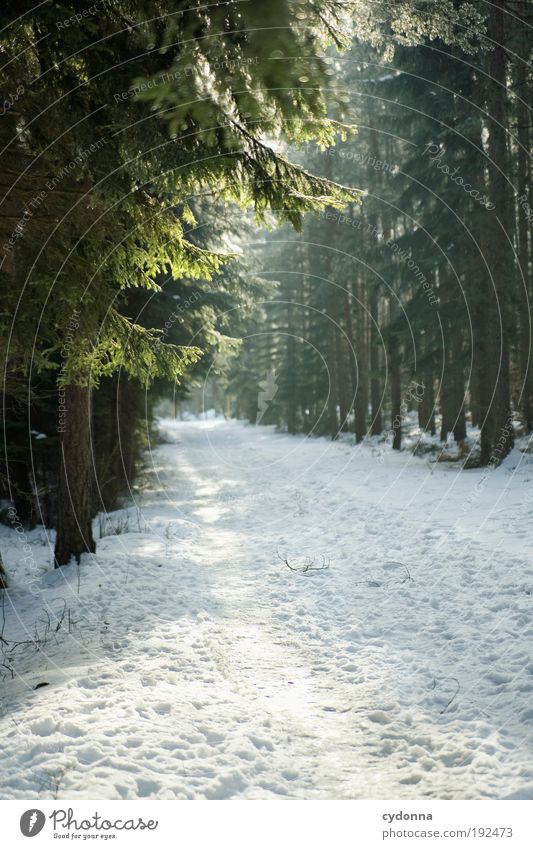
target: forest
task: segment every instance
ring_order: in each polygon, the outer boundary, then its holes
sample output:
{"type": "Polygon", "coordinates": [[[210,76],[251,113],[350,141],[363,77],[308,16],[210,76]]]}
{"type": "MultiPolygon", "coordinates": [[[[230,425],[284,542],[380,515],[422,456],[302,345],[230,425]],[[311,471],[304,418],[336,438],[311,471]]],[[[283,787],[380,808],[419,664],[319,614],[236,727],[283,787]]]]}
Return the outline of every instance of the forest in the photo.
{"type": "MultiPolygon", "coordinates": [[[[403,594],[391,626],[401,629],[410,609],[427,637],[423,656],[456,623],[463,652],[468,616],[462,579],[488,601],[475,626],[494,643],[490,664],[503,666],[492,598],[510,592],[509,615],[516,616],[516,676],[524,673],[531,619],[524,606],[532,568],[526,553],[533,513],[528,474],[533,449],[531,109],[533,5],[527,0],[222,0],[208,4],[194,0],[106,0],[34,3],[19,0],[2,5],[0,39],[2,65],[0,251],[3,428],[0,467],[0,586],[4,624],[0,633],[3,688],[37,674],[51,689],[53,673],[80,665],[80,645],[104,651],[110,627],[119,646],[129,635],[131,607],[144,601],[147,640],[160,621],[176,623],[170,595],[216,619],[217,599],[233,598],[232,626],[246,628],[238,607],[255,579],[258,599],[270,598],[280,579],[301,581],[279,591],[294,636],[314,640],[313,627],[292,620],[307,603],[351,638],[361,593],[403,594]],[[440,604],[415,595],[426,579],[415,575],[418,553],[429,573],[447,534],[454,609],[431,628],[421,606],[440,604]],[[486,525],[501,518],[502,548],[488,574],[464,572],[495,543],[486,525]],[[341,604],[322,610],[319,589],[331,573],[341,604]],[[406,525],[382,512],[387,504],[406,511],[406,525]],[[360,566],[357,552],[369,544],[373,565],[360,566]],[[517,557],[523,570],[510,590],[510,565],[517,557]],[[253,571],[264,560],[276,579],[253,571]],[[192,562],[206,569],[205,587],[192,562]]],[[[94,778],[91,798],[261,798],[283,794],[279,782],[302,799],[313,775],[311,798],[335,798],[335,771],[321,782],[314,764],[291,784],[291,768],[280,760],[267,784],[234,776],[208,788],[202,771],[175,786],[153,778],[122,790],[119,781],[94,778]]],[[[447,657],[445,673],[428,671],[420,709],[449,719],[471,675],[489,678],[506,705],[499,722],[523,732],[527,711],[485,668],[481,647],[475,673],[447,657]]],[[[495,761],[435,782],[437,798],[470,798],[526,792],[527,765],[501,764],[495,761]]],[[[60,777],[38,770],[19,785],[8,768],[6,799],[36,794],[82,799],[81,779],[63,747],[60,777]]],[[[392,784],[368,776],[369,795],[415,793],[420,779],[406,780],[399,751],[392,784]]],[[[373,705],[368,722],[381,733],[389,708],[373,705]]],[[[336,661],[333,637],[327,663],[349,675],[349,653],[336,661]]],[[[210,658],[225,641],[222,633],[205,639],[210,658]]],[[[360,797],[362,789],[340,783],[339,797],[360,797]]],[[[295,764],[309,756],[303,743],[295,764]]]]}

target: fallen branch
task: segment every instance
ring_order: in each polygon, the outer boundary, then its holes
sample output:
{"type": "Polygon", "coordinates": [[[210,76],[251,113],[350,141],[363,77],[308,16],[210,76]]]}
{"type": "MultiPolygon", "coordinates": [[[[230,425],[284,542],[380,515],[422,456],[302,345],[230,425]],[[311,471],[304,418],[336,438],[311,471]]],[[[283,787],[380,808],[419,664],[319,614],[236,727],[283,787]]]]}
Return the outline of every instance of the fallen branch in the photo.
{"type": "Polygon", "coordinates": [[[322,565],[317,565],[314,560],[307,558],[302,567],[292,566],[288,559],[283,557],[277,552],[279,558],[289,570],[296,573],[305,574],[313,573],[323,571],[329,569],[330,565],[330,560],[326,561],[326,558],[322,555],[322,565]]]}

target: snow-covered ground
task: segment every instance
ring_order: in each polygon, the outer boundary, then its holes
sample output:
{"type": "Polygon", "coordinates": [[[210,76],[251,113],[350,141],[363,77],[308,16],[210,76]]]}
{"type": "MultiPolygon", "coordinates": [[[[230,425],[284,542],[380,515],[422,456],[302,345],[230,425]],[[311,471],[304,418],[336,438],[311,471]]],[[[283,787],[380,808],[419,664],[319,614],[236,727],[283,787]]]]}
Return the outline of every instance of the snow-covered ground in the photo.
{"type": "Polygon", "coordinates": [[[461,471],[453,464],[433,464],[405,453],[379,457],[371,447],[279,435],[270,428],[214,420],[161,423],[167,443],[153,449],[151,479],[128,512],[114,514],[107,526],[122,532],[102,538],[96,556],[54,572],[44,529],[25,534],[2,528],[0,545],[13,585],[6,596],[0,710],[0,794],[2,798],[263,798],[533,798],[533,661],[532,657],[533,457],[515,451],[499,469],[461,471]]]}

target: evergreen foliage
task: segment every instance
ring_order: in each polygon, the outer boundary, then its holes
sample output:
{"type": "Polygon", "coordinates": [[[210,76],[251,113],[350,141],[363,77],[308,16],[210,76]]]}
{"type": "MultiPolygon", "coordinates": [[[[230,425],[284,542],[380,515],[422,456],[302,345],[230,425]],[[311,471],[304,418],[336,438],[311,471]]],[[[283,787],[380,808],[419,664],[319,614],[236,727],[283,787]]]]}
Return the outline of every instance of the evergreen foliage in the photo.
{"type": "Polygon", "coordinates": [[[90,519],[132,488],[156,400],[170,393],[178,400],[213,374],[225,396],[225,411],[297,432],[335,436],[349,429],[359,441],[372,434],[401,447],[406,411],[417,409],[420,429],[465,444],[468,423],[479,427],[480,462],[498,464],[513,445],[513,426],[533,428],[530,310],[531,296],[531,45],[525,33],[532,20],[529,4],[483,3],[452,0],[269,0],[263,3],[125,0],[85,7],[59,2],[36,5],[24,0],[0,11],[0,47],[5,58],[0,126],[0,277],[4,297],[0,321],[5,421],[1,489],[23,523],[57,526],[56,565],[94,549],[90,519]]]}

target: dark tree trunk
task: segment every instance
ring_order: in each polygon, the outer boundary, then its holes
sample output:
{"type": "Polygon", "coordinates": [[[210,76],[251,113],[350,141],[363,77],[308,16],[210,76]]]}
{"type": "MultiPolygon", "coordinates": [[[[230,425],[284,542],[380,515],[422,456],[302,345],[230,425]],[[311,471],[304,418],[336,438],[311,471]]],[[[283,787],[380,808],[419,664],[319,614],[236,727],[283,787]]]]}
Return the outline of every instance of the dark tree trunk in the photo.
{"type": "Polygon", "coordinates": [[[344,431],[348,429],[348,406],[347,391],[348,385],[343,346],[343,336],[340,327],[340,311],[338,302],[340,294],[336,286],[335,288],[334,302],[335,314],[335,324],[334,328],[335,346],[335,367],[337,387],[337,394],[339,406],[340,424],[340,430],[344,431]]]}
{"type": "Polygon", "coordinates": [[[452,395],[451,388],[449,384],[449,378],[445,372],[441,381],[439,394],[440,398],[441,425],[440,432],[440,441],[444,443],[452,429],[453,423],[453,410],[451,401],[452,395]]]}
{"type": "Polygon", "coordinates": [[[368,349],[365,322],[365,311],[362,306],[366,302],[363,279],[359,279],[358,288],[358,300],[356,340],[356,345],[358,372],[358,381],[355,405],[355,427],[356,441],[361,443],[367,432],[368,390],[368,370],[367,353],[368,349]]]}
{"type": "MultiPolygon", "coordinates": [[[[352,310],[357,308],[356,302],[351,295],[351,291],[347,288],[344,295],[344,306],[346,330],[348,341],[348,363],[350,379],[350,401],[349,405],[350,411],[353,411],[357,402],[358,380],[356,344],[352,316],[352,310]]],[[[357,420],[355,423],[355,431],[357,437],[357,420]]]]}
{"type": "Polygon", "coordinates": [[[456,443],[462,443],[466,438],[467,433],[466,424],[466,405],[465,384],[463,366],[463,342],[462,333],[459,331],[452,340],[452,382],[453,404],[454,416],[452,430],[454,437],[456,443]]]}
{"type": "MultiPolygon", "coordinates": [[[[390,367],[391,389],[391,427],[393,435],[393,450],[401,450],[402,436],[402,408],[401,385],[401,345],[397,335],[396,328],[390,332],[394,326],[398,311],[396,291],[402,291],[402,276],[401,269],[397,266],[396,273],[398,277],[397,284],[392,286],[389,297],[389,334],[388,352],[390,367]]],[[[383,236],[386,243],[390,235],[395,236],[394,228],[390,228],[384,221],[383,228],[383,236]]]]}
{"type": "Polygon", "coordinates": [[[467,432],[466,429],[466,421],[464,397],[459,394],[456,397],[455,406],[458,412],[454,422],[453,431],[455,442],[459,443],[465,440],[467,432]]]}
{"type": "Polygon", "coordinates": [[[504,44],[504,0],[495,0],[489,13],[489,35],[492,41],[492,48],[487,55],[488,72],[487,89],[487,104],[489,116],[488,152],[489,156],[489,194],[494,210],[488,214],[487,223],[484,233],[486,241],[485,252],[492,279],[488,281],[487,323],[484,329],[487,339],[487,368],[483,377],[481,405],[482,421],[481,460],[483,464],[499,464],[513,446],[513,436],[510,397],[509,351],[509,303],[514,267],[508,241],[509,231],[509,209],[506,180],[507,168],[506,125],[506,72],[504,44]]]}
{"type": "Polygon", "coordinates": [[[338,385],[337,372],[336,349],[336,337],[335,328],[329,316],[330,325],[328,334],[329,340],[329,346],[327,364],[329,374],[328,397],[327,404],[329,433],[333,439],[337,438],[339,431],[338,408],[338,385]]]}
{"type": "MultiPolygon", "coordinates": [[[[374,436],[382,433],[383,428],[382,417],[383,387],[380,375],[380,349],[381,341],[379,319],[379,300],[377,276],[370,282],[369,305],[369,364],[370,378],[369,383],[371,416],[370,429],[370,434],[374,436]]],[[[375,129],[369,136],[370,151],[376,162],[381,158],[392,161],[392,153],[390,149],[384,151],[384,156],[380,158],[380,146],[383,142],[383,138],[375,129]]],[[[384,241],[388,238],[389,232],[388,223],[386,217],[381,221],[384,241]]],[[[370,217],[369,223],[379,231],[380,227],[380,218],[377,214],[370,217]]],[[[382,172],[377,171],[377,184],[380,188],[382,181],[382,172]]]]}
{"type": "Polygon", "coordinates": [[[433,436],[436,432],[435,417],[435,406],[434,379],[431,364],[428,360],[431,350],[432,343],[427,332],[419,335],[419,360],[418,383],[414,393],[416,402],[418,406],[417,409],[419,429],[424,432],[430,432],[433,436]]]}
{"type": "Polygon", "coordinates": [[[440,437],[441,441],[445,441],[449,432],[453,434],[456,442],[462,442],[466,437],[466,425],[464,380],[462,364],[462,338],[460,333],[450,324],[447,329],[447,335],[448,341],[445,368],[441,384],[440,401],[442,419],[440,437]]]}
{"type": "Polygon", "coordinates": [[[380,377],[380,344],[379,325],[378,302],[378,294],[376,283],[373,281],[370,298],[370,376],[371,425],[370,429],[371,435],[378,435],[382,433],[382,389],[380,377]]]}
{"type": "Polygon", "coordinates": [[[287,409],[286,416],[288,433],[293,435],[297,433],[297,377],[296,346],[294,322],[294,308],[292,300],[287,305],[287,329],[288,333],[287,342],[287,370],[288,378],[287,409]]]}
{"type": "Polygon", "coordinates": [[[2,560],[0,554],[0,590],[5,589],[6,589],[8,585],[6,572],[5,571],[2,560]]]}
{"type": "Polygon", "coordinates": [[[68,564],[73,556],[79,562],[81,554],[95,551],[96,546],[92,533],[93,503],[93,469],[91,435],[91,388],[70,385],[65,388],[64,403],[65,410],[64,419],[60,418],[61,448],[58,500],[57,534],[55,549],[55,561],[56,567],[68,564]]]}
{"type": "Polygon", "coordinates": [[[421,375],[421,379],[423,390],[417,394],[418,406],[418,422],[420,430],[428,432],[432,435],[436,434],[435,411],[435,397],[433,381],[433,376],[428,370],[421,375]]]}
{"type": "Polygon", "coordinates": [[[470,394],[469,405],[471,413],[471,422],[473,427],[479,426],[481,420],[479,406],[479,398],[478,375],[477,370],[473,369],[472,371],[469,388],[470,394]]]}
{"type": "MultiPolygon", "coordinates": [[[[519,282],[520,328],[520,404],[527,433],[533,431],[533,377],[531,319],[531,306],[533,295],[530,264],[530,236],[528,222],[524,211],[519,202],[517,211],[518,223],[518,256],[521,275],[519,282]]],[[[518,167],[517,186],[518,196],[524,203],[529,203],[529,180],[530,120],[528,106],[531,91],[524,62],[520,61],[517,81],[520,100],[518,106],[518,167]]]]}
{"type": "Polygon", "coordinates": [[[391,353],[391,363],[390,367],[391,379],[391,417],[392,421],[391,426],[393,434],[393,449],[400,450],[402,441],[402,425],[401,394],[401,379],[399,357],[398,352],[392,348],[391,353]]]}

